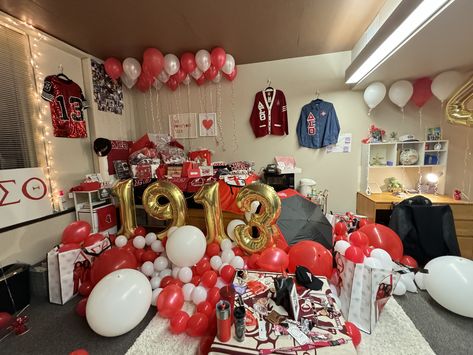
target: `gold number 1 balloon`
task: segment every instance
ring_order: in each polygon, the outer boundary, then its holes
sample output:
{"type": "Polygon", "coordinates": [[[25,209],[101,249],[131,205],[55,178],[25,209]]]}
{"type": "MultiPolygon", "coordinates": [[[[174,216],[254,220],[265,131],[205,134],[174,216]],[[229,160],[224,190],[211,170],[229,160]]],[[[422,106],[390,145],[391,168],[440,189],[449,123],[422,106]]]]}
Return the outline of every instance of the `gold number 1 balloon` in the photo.
{"type": "Polygon", "coordinates": [[[167,229],[157,234],[158,239],[162,239],[167,235],[167,231],[173,226],[179,227],[185,225],[186,221],[187,209],[185,198],[181,190],[175,185],[170,182],[161,180],[150,184],[145,190],[143,194],[143,205],[148,215],[159,220],[171,220],[171,222],[167,229]],[[160,198],[165,198],[170,202],[162,204],[159,201],[160,198]]]}
{"type": "Polygon", "coordinates": [[[194,197],[195,202],[203,205],[204,209],[207,231],[207,244],[217,241],[220,245],[222,239],[228,238],[225,231],[223,221],[223,217],[219,199],[219,184],[216,182],[211,184],[207,184],[201,187],[194,197]]]}
{"type": "Polygon", "coordinates": [[[136,217],[134,196],[133,185],[133,180],[131,179],[118,182],[112,189],[113,193],[118,199],[120,207],[120,213],[121,227],[119,231],[118,230],[118,235],[124,235],[128,238],[133,237],[136,227],[136,217]]]}
{"type": "Polygon", "coordinates": [[[450,99],[447,103],[445,107],[445,114],[449,122],[451,123],[469,126],[473,126],[473,110],[468,107],[469,102],[473,99],[473,75],[450,99]]]}
{"type": "Polygon", "coordinates": [[[277,236],[276,228],[273,228],[281,212],[281,201],[273,187],[262,183],[253,183],[244,187],[238,194],[236,198],[237,206],[244,212],[251,212],[251,203],[254,201],[259,201],[262,207],[259,213],[253,213],[247,225],[240,225],[236,226],[234,232],[236,240],[240,247],[249,253],[254,253],[262,251],[269,246],[274,244],[273,236],[277,236]],[[257,237],[252,237],[252,230],[255,226],[259,232],[257,237]]]}

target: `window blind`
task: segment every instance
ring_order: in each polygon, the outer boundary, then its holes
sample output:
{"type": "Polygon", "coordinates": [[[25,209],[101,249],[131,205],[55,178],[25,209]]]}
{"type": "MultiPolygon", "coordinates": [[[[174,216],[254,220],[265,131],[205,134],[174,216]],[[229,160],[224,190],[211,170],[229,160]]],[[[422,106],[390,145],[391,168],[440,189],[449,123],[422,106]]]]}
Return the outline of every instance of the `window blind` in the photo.
{"type": "Polygon", "coordinates": [[[30,63],[29,44],[27,36],[0,25],[0,169],[28,168],[37,166],[33,121],[36,112],[34,100],[35,87],[34,76],[30,63]]]}

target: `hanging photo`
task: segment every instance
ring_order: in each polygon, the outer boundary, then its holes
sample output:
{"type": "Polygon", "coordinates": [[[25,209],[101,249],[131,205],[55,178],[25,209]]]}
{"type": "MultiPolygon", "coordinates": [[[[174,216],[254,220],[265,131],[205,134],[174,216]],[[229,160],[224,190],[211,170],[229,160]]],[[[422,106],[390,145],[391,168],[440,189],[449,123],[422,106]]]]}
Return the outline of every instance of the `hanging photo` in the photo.
{"type": "Polygon", "coordinates": [[[202,137],[208,137],[217,136],[217,132],[216,113],[200,113],[199,116],[199,135],[202,137]]]}
{"type": "Polygon", "coordinates": [[[98,110],[112,112],[116,114],[121,115],[124,107],[122,86],[120,80],[112,80],[105,72],[104,65],[94,60],[91,60],[92,73],[94,100],[97,104],[98,110]]]}
{"type": "Polygon", "coordinates": [[[169,115],[169,128],[170,132],[169,133],[172,137],[176,139],[183,138],[197,138],[197,130],[196,113],[187,113],[183,114],[177,114],[169,115]]]}

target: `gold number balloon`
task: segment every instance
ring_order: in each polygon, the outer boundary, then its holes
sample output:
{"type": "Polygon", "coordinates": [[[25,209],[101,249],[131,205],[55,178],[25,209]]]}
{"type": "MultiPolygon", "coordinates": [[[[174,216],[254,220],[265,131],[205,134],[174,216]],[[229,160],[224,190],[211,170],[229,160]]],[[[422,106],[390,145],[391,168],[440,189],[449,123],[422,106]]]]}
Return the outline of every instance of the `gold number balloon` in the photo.
{"type": "Polygon", "coordinates": [[[445,113],[448,120],[451,123],[469,126],[473,126],[473,110],[468,107],[469,102],[473,99],[473,75],[450,99],[447,103],[445,109],[445,113]]]}
{"type": "Polygon", "coordinates": [[[194,197],[194,201],[204,206],[204,210],[207,232],[207,244],[211,243],[215,241],[219,243],[224,239],[228,237],[225,231],[223,221],[223,217],[219,199],[219,186],[217,182],[211,184],[207,184],[201,187],[194,197]]]}
{"type": "Polygon", "coordinates": [[[118,235],[124,235],[128,238],[133,237],[136,227],[136,217],[134,196],[133,183],[132,179],[122,181],[118,182],[112,189],[113,193],[118,199],[120,207],[120,211],[121,227],[119,231],[118,230],[118,235]]]}
{"type": "Polygon", "coordinates": [[[159,220],[171,220],[171,222],[167,229],[157,234],[158,239],[162,239],[167,235],[167,231],[173,226],[179,227],[185,225],[186,221],[187,209],[185,198],[181,190],[175,185],[167,181],[158,181],[149,185],[145,190],[143,194],[143,204],[147,214],[159,220]],[[159,201],[160,198],[166,198],[169,202],[162,204],[159,201]]]}
{"type": "Polygon", "coordinates": [[[251,254],[264,250],[267,247],[274,244],[273,236],[277,235],[276,229],[274,225],[279,217],[281,210],[281,201],[275,190],[271,186],[261,183],[253,183],[243,188],[238,194],[236,198],[237,206],[244,212],[251,212],[251,203],[254,201],[259,201],[262,207],[259,213],[253,213],[247,225],[240,225],[236,226],[234,232],[236,240],[240,247],[251,254]],[[252,237],[253,226],[258,229],[258,237],[252,237]]]}

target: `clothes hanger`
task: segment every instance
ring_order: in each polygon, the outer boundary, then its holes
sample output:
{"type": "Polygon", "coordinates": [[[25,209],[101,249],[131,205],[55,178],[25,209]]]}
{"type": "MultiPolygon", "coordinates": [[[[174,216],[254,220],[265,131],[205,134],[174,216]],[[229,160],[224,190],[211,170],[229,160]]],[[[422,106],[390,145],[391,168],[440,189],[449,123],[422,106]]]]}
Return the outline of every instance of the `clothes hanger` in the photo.
{"type": "Polygon", "coordinates": [[[267,82],[267,86],[264,91],[267,92],[271,92],[275,90],[273,89],[275,88],[271,87],[271,79],[268,79],[267,82]]]}
{"type": "Polygon", "coordinates": [[[316,101],[318,98],[319,100],[320,94],[320,93],[319,89],[316,89],[315,96],[316,101]]]}
{"type": "Polygon", "coordinates": [[[68,81],[70,81],[69,77],[63,73],[63,66],[61,63],[58,67],[59,72],[56,76],[59,78],[62,78],[68,81]]]}

